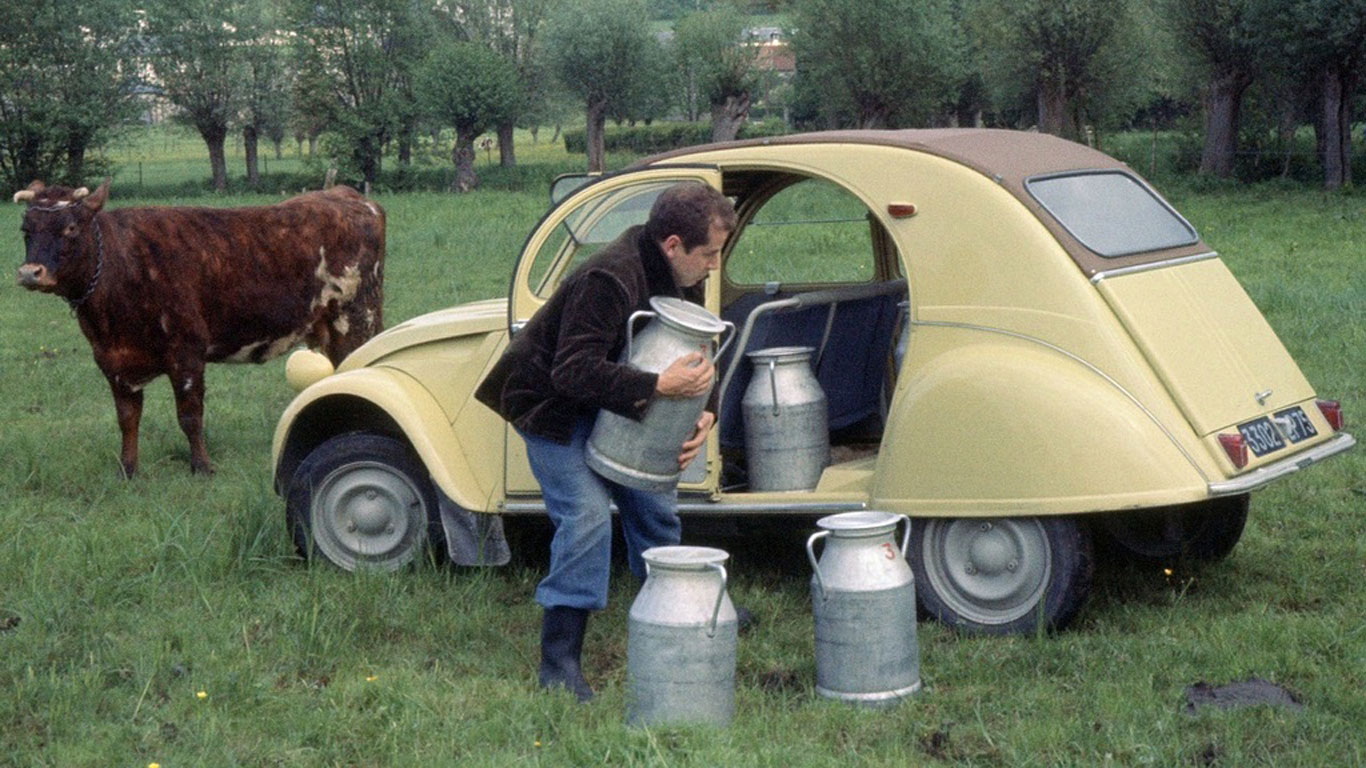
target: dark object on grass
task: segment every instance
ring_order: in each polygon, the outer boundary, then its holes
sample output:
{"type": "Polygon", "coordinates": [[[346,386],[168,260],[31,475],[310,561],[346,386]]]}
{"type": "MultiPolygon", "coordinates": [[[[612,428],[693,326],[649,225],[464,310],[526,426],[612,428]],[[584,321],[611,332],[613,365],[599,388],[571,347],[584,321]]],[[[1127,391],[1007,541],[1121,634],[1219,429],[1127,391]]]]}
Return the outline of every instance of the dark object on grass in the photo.
{"type": "Polygon", "coordinates": [[[1220,686],[1213,686],[1203,681],[1197,682],[1185,689],[1184,695],[1185,701],[1184,712],[1194,715],[1201,706],[1212,706],[1222,711],[1260,705],[1278,706],[1296,713],[1304,708],[1295,695],[1282,687],[1258,678],[1252,678],[1246,681],[1236,682],[1220,686]]]}

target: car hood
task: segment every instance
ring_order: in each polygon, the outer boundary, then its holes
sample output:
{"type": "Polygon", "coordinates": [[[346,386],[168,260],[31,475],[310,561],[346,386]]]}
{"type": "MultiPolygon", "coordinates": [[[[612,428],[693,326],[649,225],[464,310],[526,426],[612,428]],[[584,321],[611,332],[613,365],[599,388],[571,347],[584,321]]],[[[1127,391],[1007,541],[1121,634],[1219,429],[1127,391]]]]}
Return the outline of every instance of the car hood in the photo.
{"type": "Polygon", "coordinates": [[[506,299],[491,299],[464,304],[412,318],[379,334],[349,355],[337,369],[341,372],[369,366],[383,358],[403,349],[440,340],[506,329],[508,322],[508,303],[506,299]]]}

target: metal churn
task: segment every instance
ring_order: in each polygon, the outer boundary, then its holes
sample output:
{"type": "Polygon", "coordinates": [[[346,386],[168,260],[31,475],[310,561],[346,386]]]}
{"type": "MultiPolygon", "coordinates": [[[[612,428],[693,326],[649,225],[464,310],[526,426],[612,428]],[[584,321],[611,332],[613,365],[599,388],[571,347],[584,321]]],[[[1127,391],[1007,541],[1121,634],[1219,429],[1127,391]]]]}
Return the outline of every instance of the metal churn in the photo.
{"type": "Polygon", "coordinates": [[[725,726],[733,715],[738,626],[736,611],[726,591],[727,573],[723,565],[730,555],[721,549],[691,546],[668,546],[649,548],[642,554],[649,575],[629,611],[627,662],[627,722],[645,726],[685,723],[697,723],[725,726]]]}
{"type": "Polygon", "coordinates": [[[816,690],[822,696],[875,706],[894,703],[920,689],[914,577],[904,555],[910,532],[910,518],[879,511],[862,511],[829,515],[816,522],[822,530],[810,536],[805,547],[814,571],[811,587],[815,640],[816,690]],[[906,529],[899,547],[893,535],[899,523],[904,522],[906,529]],[[814,548],[819,540],[826,541],[818,563],[814,548]]]}
{"type": "Polygon", "coordinates": [[[810,367],[810,360],[814,350],[810,347],[774,347],[747,353],[753,365],[753,375],[742,399],[749,489],[753,491],[811,490],[817,486],[822,472],[829,462],[829,439],[827,399],[810,367]]]}
{"type": "MultiPolygon", "coordinates": [[[[669,491],[676,486],[680,473],[677,461],[680,447],[692,435],[710,394],[710,390],[695,397],[654,397],[639,422],[604,409],[599,412],[586,446],[586,463],[599,475],[628,487],[649,491],[669,491]]],[[[712,360],[721,354],[734,336],[734,325],[718,318],[704,307],[673,297],[651,297],[650,302],[653,311],[637,311],[627,320],[627,341],[622,360],[638,369],[654,373],[661,372],[681,356],[700,350],[712,360]],[[710,349],[713,338],[727,328],[732,331],[729,339],[713,354],[710,349]],[[640,333],[633,336],[631,330],[638,317],[653,317],[640,333]]]]}

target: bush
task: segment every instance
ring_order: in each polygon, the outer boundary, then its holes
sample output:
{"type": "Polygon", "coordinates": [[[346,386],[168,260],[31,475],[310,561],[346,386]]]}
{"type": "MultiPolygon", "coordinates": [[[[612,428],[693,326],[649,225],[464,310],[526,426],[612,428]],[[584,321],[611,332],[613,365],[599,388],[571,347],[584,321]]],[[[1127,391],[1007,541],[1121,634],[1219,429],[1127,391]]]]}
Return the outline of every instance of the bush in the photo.
{"type": "MultiPolygon", "coordinates": [[[[630,152],[640,154],[651,154],[689,146],[710,143],[711,125],[705,122],[655,122],[648,125],[626,126],[607,126],[604,136],[604,150],[608,152],[630,152]]],[[[738,134],[739,139],[787,134],[786,128],[781,121],[761,122],[745,122],[740,128],[738,134]]],[[[564,132],[565,149],[570,153],[586,154],[586,131],[582,129],[573,129],[564,132]]]]}

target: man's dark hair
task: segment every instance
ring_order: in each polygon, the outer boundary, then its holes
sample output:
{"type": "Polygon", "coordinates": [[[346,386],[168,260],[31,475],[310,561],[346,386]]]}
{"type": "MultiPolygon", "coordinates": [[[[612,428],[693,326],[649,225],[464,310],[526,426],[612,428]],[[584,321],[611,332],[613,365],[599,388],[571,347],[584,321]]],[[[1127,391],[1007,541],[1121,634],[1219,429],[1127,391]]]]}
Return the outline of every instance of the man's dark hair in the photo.
{"type": "Polygon", "coordinates": [[[662,242],[671,235],[679,235],[685,249],[691,249],[708,242],[712,221],[728,232],[734,230],[737,220],[733,206],[729,199],[710,186],[697,182],[684,182],[667,188],[655,201],[645,226],[645,233],[653,242],[662,242]]]}

